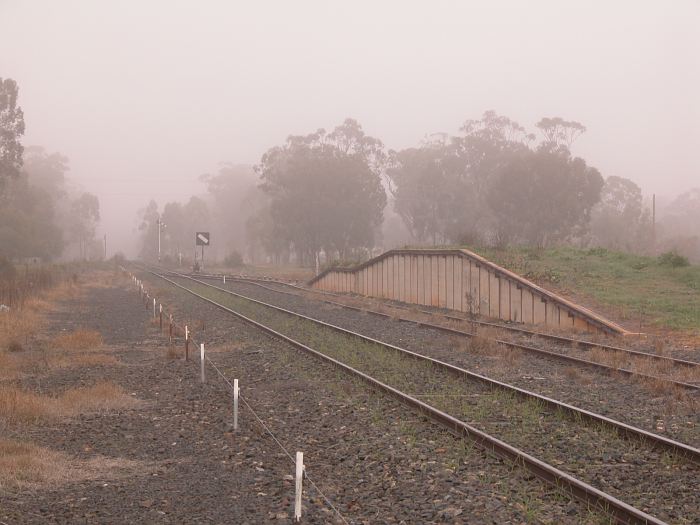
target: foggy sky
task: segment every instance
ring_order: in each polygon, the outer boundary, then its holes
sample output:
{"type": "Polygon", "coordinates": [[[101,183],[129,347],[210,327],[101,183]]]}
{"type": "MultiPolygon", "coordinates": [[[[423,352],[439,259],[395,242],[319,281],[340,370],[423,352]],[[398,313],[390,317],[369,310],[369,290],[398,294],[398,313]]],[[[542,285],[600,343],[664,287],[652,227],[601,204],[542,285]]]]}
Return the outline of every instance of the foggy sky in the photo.
{"type": "Polygon", "coordinates": [[[347,117],[357,118],[367,132],[395,150],[416,145],[427,134],[438,132],[457,133],[463,121],[492,109],[532,129],[541,116],[557,116],[582,122],[588,129],[572,149],[604,174],[631,178],[646,191],[669,196],[700,184],[700,1],[471,2],[467,1],[261,1],[249,2],[123,1],[119,2],[0,0],[0,77],[17,79],[27,130],[23,143],[61,152],[71,159],[71,177],[101,199],[103,226],[110,238],[110,251],[131,249],[136,210],[155,197],[159,204],[203,191],[198,175],[215,171],[220,161],[255,164],[266,149],[284,141],[286,136],[335,126],[347,117]]]}

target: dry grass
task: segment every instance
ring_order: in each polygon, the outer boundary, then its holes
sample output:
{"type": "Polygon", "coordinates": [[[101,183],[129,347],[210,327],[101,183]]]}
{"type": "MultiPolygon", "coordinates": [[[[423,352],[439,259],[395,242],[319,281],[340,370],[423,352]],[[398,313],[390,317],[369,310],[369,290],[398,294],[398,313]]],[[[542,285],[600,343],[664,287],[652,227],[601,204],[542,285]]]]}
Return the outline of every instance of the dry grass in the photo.
{"type": "Polygon", "coordinates": [[[572,381],[577,380],[580,378],[580,374],[578,369],[575,367],[571,366],[564,368],[564,375],[567,379],[572,381]]]}
{"type": "Polygon", "coordinates": [[[72,332],[61,334],[53,338],[51,342],[51,346],[57,349],[69,351],[77,351],[96,350],[103,346],[103,340],[100,333],[92,330],[79,329],[72,332]]]}
{"type": "Polygon", "coordinates": [[[144,467],[137,462],[121,459],[117,460],[99,456],[86,461],[80,461],[65,454],[31,444],[5,439],[0,439],[0,490],[20,488],[36,488],[45,484],[55,485],[57,484],[98,478],[113,477],[120,471],[125,474],[144,467]]]}
{"type": "Polygon", "coordinates": [[[504,358],[505,363],[510,366],[514,366],[519,363],[522,357],[522,351],[516,348],[506,348],[508,347],[502,349],[505,353],[504,358]]]}
{"type": "Polygon", "coordinates": [[[55,369],[86,366],[111,365],[118,364],[118,360],[112,355],[103,352],[104,348],[102,338],[99,332],[83,329],[58,335],[43,345],[36,343],[18,352],[0,351],[0,380],[13,380],[29,374],[37,375],[43,374],[55,369]]]}
{"type": "Polygon", "coordinates": [[[133,407],[137,402],[119,386],[109,382],[102,382],[89,387],[71,389],[56,397],[41,395],[7,386],[0,388],[0,419],[8,423],[34,423],[42,420],[73,416],[83,413],[112,410],[133,407]]]}

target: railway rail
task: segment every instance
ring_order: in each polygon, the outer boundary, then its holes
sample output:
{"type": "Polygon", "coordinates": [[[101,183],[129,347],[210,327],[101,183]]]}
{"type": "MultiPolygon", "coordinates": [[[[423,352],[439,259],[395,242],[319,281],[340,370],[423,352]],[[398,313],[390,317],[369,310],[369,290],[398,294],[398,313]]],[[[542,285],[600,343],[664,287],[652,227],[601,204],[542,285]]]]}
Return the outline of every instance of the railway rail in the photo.
{"type": "MultiPolygon", "coordinates": [[[[655,360],[677,369],[700,371],[700,363],[594,342],[539,332],[480,320],[476,320],[420,309],[413,310],[432,317],[436,315],[450,321],[464,322],[539,338],[582,348],[598,348],[607,352],[623,353],[634,358],[638,358],[655,360]]],[[[486,337],[507,348],[516,349],[531,354],[599,370],[608,373],[617,373],[632,378],[641,378],[648,381],[661,382],[689,391],[700,391],[700,385],[695,382],[682,381],[666,376],[654,375],[627,368],[613,366],[588,359],[508,340],[486,337]]],[[[413,323],[446,333],[462,337],[475,337],[475,333],[427,321],[400,317],[366,307],[360,307],[328,299],[318,299],[326,304],[387,318],[394,318],[399,321],[413,323]]],[[[295,288],[301,293],[296,293],[278,289],[262,283],[257,279],[233,277],[226,276],[228,280],[246,282],[278,293],[297,296],[304,292],[321,293],[327,295],[340,296],[329,292],[319,292],[315,290],[308,290],[282,281],[273,281],[274,283],[295,288]]],[[[209,275],[187,275],[193,278],[201,278],[221,281],[223,276],[209,275]]],[[[408,307],[391,303],[390,308],[409,311],[408,307]]]]}
{"type": "MultiPolygon", "coordinates": [[[[575,496],[608,512],[620,523],[664,523],[645,512],[641,511],[553,466],[467,423],[450,413],[456,410],[455,405],[445,401],[444,392],[434,389],[427,394],[409,395],[394,385],[397,371],[393,361],[380,363],[371,374],[359,369],[373,353],[350,356],[332,356],[327,345],[322,352],[297,339],[304,333],[297,331],[295,339],[224,304],[222,298],[219,302],[172,279],[182,279],[216,294],[223,294],[236,300],[307,323],[312,323],[320,330],[331,330],[398,355],[404,360],[417,361],[429,369],[457,378],[460,385],[465,384],[465,380],[508,392],[519,398],[535,400],[535,406],[567,414],[567,426],[578,419],[613,429],[621,436],[644,442],[647,448],[660,447],[670,452],[678,459],[696,468],[700,458],[700,450],[563,403],[479,375],[457,367],[311,318],[279,307],[249,298],[182,274],[171,274],[170,278],[157,272],[150,273],[189,293],[260,328],[269,334],[284,340],[296,347],[311,353],[358,377],[413,407],[458,435],[468,437],[484,447],[521,464],[546,481],[563,486],[575,496]],[[418,399],[421,395],[434,400],[431,405],[418,399]],[[380,380],[372,376],[380,374],[380,380]],[[342,361],[350,359],[350,364],[342,361]]],[[[399,376],[415,373],[408,368],[398,372],[399,376]]],[[[430,386],[430,379],[423,382],[423,388],[430,386]]],[[[283,330],[289,332],[289,327],[282,322],[283,330]]],[[[261,317],[260,312],[256,311],[254,316],[261,317]]],[[[315,343],[323,340],[311,338],[315,343]]],[[[552,423],[551,416],[547,422],[552,423]]]]}

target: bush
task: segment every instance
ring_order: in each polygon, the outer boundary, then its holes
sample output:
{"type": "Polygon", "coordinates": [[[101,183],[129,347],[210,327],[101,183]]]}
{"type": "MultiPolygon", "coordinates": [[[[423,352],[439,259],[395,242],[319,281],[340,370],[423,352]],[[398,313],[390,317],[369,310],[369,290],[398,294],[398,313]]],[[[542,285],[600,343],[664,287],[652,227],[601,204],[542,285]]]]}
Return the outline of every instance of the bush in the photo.
{"type": "Polygon", "coordinates": [[[124,254],[121,252],[116,252],[111,259],[115,265],[122,265],[126,262],[126,258],[124,254]]]}
{"type": "Polygon", "coordinates": [[[231,267],[238,267],[243,266],[243,257],[239,252],[234,250],[235,251],[230,252],[228,256],[223,261],[226,266],[231,267]]]}
{"type": "Polygon", "coordinates": [[[7,258],[0,256],[0,279],[5,279],[9,280],[15,277],[16,271],[15,267],[7,258]]]}
{"type": "Polygon", "coordinates": [[[689,259],[673,250],[672,251],[666,252],[658,256],[658,260],[659,264],[666,266],[674,267],[684,267],[689,266],[689,259]]]}

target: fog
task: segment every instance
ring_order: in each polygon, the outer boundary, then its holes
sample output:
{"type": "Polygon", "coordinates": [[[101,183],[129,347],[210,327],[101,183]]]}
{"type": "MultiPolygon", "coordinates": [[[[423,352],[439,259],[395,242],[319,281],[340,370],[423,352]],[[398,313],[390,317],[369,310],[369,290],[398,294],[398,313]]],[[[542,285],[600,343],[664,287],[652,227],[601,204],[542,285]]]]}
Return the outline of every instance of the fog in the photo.
{"type": "Polygon", "coordinates": [[[102,220],[98,231],[108,233],[110,255],[117,250],[137,254],[137,211],[153,199],[160,205],[206,192],[199,175],[216,172],[221,162],[255,165],[269,148],[283,143],[288,135],[308,134],[319,128],[332,129],[349,117],[357,120],[368,135],[381,139],[388,149],[400,150],[418,145],[427,135],[440,132],[456,134],[464,122],[492,109],[532,130],[540,118],[557,116],[581,122],[588,130],[572,145],[572,151],[606,176],[624,177],[668,200],[700,183],[697,148],[700,143],[700,2],[657,2],[327,2],[177,2],[1,1],[0,6],[0,77],[16,79],[26,124],[24,146],[37,145],[70,158],[70,178],[99,197],[102,220]]]}

